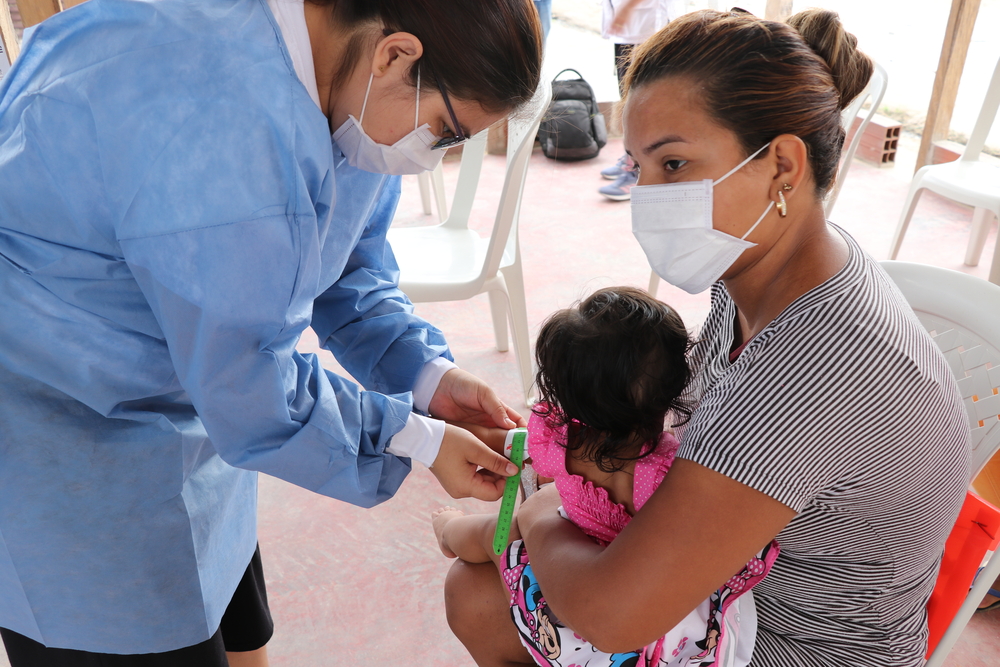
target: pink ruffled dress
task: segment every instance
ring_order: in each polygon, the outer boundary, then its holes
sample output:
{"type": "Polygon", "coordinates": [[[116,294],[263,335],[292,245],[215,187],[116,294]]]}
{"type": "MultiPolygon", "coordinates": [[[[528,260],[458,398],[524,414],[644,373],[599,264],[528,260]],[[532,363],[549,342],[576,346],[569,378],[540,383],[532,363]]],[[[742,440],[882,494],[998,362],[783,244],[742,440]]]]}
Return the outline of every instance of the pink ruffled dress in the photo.
{"type": "MultiPolygon", "coordinates": [[[[738,573],[656,642],[632,651],[610,654],[599,651],[582,637],[563,625],[548,606],[532,568],[524,543],[518,539],[508,546],[499,567],[501,576],[510,594],[511,615],[522,642],[539,666],[550,667],[749,667],[756,635],[756,615],[750,590],[767,575],[780,551],[775,541],[759,553],[738,573]]],[[[566,428],[550,429],[542,417],[533,414],[528,423],[528,453],[536,474],[554,479],[561,499],[563,515],[596,541],[605,545],[611,542],[632,519],[624,506],[611,501],[608,491],[566,470],[566,428]]],[[[675,457],[679,444],[672,435],[663,433],[652,452],[635,462],[633,486],[633,504],[638,512],[663,480],[675,457]]]]}
{"type": "MultiPolygon", "coordinates": [[[[566,466],[566,427],[551,430],[540,415],[532,414],[528,426],[528,451],[534,470],[538,475],[554,479],[567,518],[602,545],[608,544],[621,532],[631,519],[624,505],[612,501],[607,491],[580,476],[569,473],[566,466]]],[[[663,433],[650,454],[636,461],[633,485],[633,503],[637,512],[642,507],[663,480],[675,457],[679,443],[671,434],[663,433]]]]}

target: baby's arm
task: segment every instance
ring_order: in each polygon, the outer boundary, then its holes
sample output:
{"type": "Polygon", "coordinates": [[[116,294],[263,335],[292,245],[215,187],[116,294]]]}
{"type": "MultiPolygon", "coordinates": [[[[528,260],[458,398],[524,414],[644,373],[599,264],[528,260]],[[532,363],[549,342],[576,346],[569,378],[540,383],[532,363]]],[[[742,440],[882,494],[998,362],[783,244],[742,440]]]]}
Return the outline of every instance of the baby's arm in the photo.
{"type": "MultiPolygon", "coordinates": [[[[494,553],[493,542],[498,516],[491,514],[482,514],[466,515],[456,508],[446,507],[432,513],[433,527],[443,553],[450,558],[456,557],[470,563],[500,562],[501,556],[494,553]]],[[[508,542],[521,538],[515,514],[512,521],[508,542]]]]}

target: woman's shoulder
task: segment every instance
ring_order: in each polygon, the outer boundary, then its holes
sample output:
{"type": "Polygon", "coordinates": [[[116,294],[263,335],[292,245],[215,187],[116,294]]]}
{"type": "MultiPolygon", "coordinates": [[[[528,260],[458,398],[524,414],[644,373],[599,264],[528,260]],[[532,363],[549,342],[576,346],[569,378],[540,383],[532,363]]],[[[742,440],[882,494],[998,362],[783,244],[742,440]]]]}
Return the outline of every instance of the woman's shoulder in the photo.
{"type": "MultiPolygon", "coordinates": [[[[875,260],[862,249],[850,235],[838,228],[849,246],[849,257],[844,267],[832,277],[797,298],[756,336],[750,340],[734,364],[763,371],[761,360],[776,356],[794,356],[798,361],[811,358],[834,357],[847,348],[859,353],[861,345],[887,349],[898,348],[906,353],[914,341],[929,343],[930,339],[891,280],[875,260]]],[[[733,323],[736,313],[735,305],[722,282],[713,286],[711,310],[700,333],[693,354],[708,363],[716,357],[728,357],[733,337],[733,323]]]]}
{"type": "MultiPolygon", "coordinates": [[[[683,432],[681,456],[728,474],[796,509],[832,480],[867,474],[882,466],[907,468],[919,447],[960,452],[968,438],[966,420],[955,380],[942,354],[879,264],[853,244],[851,260],[841,273],[799,299],[749,343],[733,364],[728,360],[728,348],[719,345],[702,365],[693,385],[697,390],[698,407],[683,432]]],[[[956,453],[950,463],[961,468],[961,456],[956,453]]]]}
{"type": "Polygon", "coordinates": [[[906,360],[927,372],[929,366],[937,366],[936,372],[947,370],[937,364],[940,359],[936,346],[896,286],[874,258],[867,253],[845,232],[841,231],[851,248],[849,260],[841,272],[796,300],[754,340],[747,345],[747,359],[794,354],[803,359],[815,358],[835,361],[845,367],[860,367],[865,356],[876,355],[883,360],[890,358],[906,360]]]}

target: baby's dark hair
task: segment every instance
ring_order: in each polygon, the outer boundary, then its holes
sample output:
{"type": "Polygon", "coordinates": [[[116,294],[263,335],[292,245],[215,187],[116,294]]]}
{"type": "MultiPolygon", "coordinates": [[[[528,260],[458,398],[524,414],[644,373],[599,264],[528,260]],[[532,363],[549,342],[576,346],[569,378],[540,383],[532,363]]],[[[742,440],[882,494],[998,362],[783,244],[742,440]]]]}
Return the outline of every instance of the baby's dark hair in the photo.
{"type": "Polygon", "coordinates": [[[668,413],[673,413],[677,424],[687,422],[692,408],[680,398],[690,379],[690,370],[685,357],[692,343],[682,321],[674,310],[641,290],[630,287],[611,287],[597,291],[574,307],[556,312],[544,324],[536,341],[537,383],[540,401],[533,411],[544,419],[550,428],[567,427],[567,449],[581,459],[592,461],[604,472],[620,471],[627,462],[641,458],[653,450],[642,445],[661,436],[668,413]]]}

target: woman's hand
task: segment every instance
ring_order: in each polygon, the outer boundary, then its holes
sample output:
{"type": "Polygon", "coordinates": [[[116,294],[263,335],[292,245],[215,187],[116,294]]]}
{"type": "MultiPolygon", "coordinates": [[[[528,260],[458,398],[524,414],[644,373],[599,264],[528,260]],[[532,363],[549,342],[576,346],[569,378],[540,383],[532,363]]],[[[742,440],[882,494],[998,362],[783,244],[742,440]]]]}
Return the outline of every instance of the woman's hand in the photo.
{"type": "Polygon", "coordinates": [[[519,510],[519,526],[536,576],[549,606],[562,622],[605,652],[617,652],[648,644],[674,626],[772,540],[795,515],[794,511],[760,492],[688,460],[678,459],[658,489],[616,539],[603,549],[554,512],[559,503],[551,488],[542,489],[525,501],[519,510]]]}
{"type": "MultiPolygon", "coordinates": [[[[571,527],[575,528],[571,523],[563,519],[558,513],[558,508],[561,504],[560,497],[554,483],[542,487],[522,502],[518,510],[518,521],[521,535],[525,536],[532,530],[543,532],[553,526],[558,526],[560,521],[571,527]]],[[[526,538],[525,540],[528,544],[530,553],[530,541],[526,538]]]]}
{"type": "Polygon", "coordinates": [[[507,429],[526,426],[526,420],[511,408],[505,405],[491,388],[479,378],[461,369],[455,368],[444,374],[429,404],[428,410],[432,417],[446,420],[507,429]]]}
{"type": "Polygon", "coordinates": [[[452,424],[446,424],[445,433],[439,453],[430,469],[444,489],[454,498],[473,497],[486,501],[493,501],[499,499],[503,493],[506,477],[517,473],[517,468],[500,454],[494,451],[478,438],[468,431],[452,424]]]}

